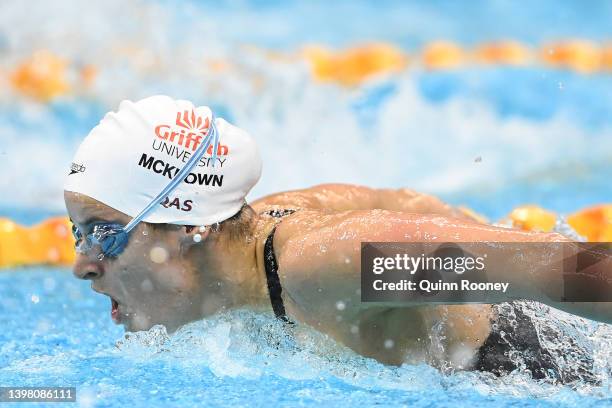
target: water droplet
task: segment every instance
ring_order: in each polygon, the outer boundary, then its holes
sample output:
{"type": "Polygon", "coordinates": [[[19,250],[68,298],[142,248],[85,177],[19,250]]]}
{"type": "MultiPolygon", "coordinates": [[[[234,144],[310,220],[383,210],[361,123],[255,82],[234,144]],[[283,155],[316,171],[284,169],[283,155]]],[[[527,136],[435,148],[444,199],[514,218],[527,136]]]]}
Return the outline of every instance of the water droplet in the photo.
{"type": "Polygon", "coordinates": [[[193,241],[197,243],[201,242],[202,238],[203,237],[199,234],[195,234],[193,237],[193,241]]]}
{"type": "Polygon", "coordinates": [[[55,289],[56,285],[55,279],[48,277],[44,279],[43,284],[44,287],[46,291],[52,291],[55,289]]]}
{"type": "Polygon", "coordinates": [[[103,253],[100,253],[97,257],[98,260],[101,261],[103,260],[105,256],[104,255],[103,253]]]}
{"type": "Polygon", "coordinates": [[[142,235],[147,236],[148,235],[148,231],[146,229],[142,231],[142,235]]]}
{"type": "Polygon", "coordinates": [[[200,226],[199,228],[199,232],[204,233],[206,230],[206,226],[200,226]]]}
{"type": "Polygon", "coordinates": [[[142,281],[141,285],[141,289],[145,292],[150,292],[153,290],[153,286],[152,282],[148,279],[146,279],[142,281]]]}
{"type": "Polygon", "coordinates": [[[160,264],[165,262],[168,260],[169,254],[168,256],[168,252],[165,248],[157,246],[153,247],[150,251],[149,256],[152,262],[160,264]]]}
{"type": "Polygon", "coordinates": [[[336,304],[336,309],[340,311],[345,310],[346,306],[344,302],[340,301],[339,300],[336,304]]]}
{"type": "Polygon", "coordinates": [[[63,238],[68,236],[68,228],[64,225],[60,224],[56,226],[55,230],[55,234],[58,236],[63,238]]]}
{"type": "Polygon", "coordinates": [[[359,327],[356,325],[351,325],[350,330],[351,333],[354,334],[354,335],[359,333],[359,327]]]}
{"type": "Polygon", "coordinates": [[[52,327],[51,323],[47,320],[43,319],[38,322],[36,327],[36,331],[41,333],[48,332],[52,327]]]}
{"type": "Polygon", "coordinates": [[[384,342],[384,346],[386,349],[390,349],[394,347],[394,341],[391,339],[386,339],[384,342]]]}
{"type": "Polygon", "coordinates": [[[47,259],[53,263],[59,261],[60,257],[60,253],[58,249],[54,247],[53,248],[49,248],[49,249],[47,252],[47,259]]]}
{"type": "Polygon", "coordinates": [[[6,222],[5,220],[2,225],[4,232],[10,232],[14,231],[16,227],[14,223],[10,221],[6,222]]]}
{"type": "Polygon", "coordinates": [[[39,299],[40,300],[38,296],[34,294],[31,297],[31,301],[35,304],[39,303],[39,299]]]}

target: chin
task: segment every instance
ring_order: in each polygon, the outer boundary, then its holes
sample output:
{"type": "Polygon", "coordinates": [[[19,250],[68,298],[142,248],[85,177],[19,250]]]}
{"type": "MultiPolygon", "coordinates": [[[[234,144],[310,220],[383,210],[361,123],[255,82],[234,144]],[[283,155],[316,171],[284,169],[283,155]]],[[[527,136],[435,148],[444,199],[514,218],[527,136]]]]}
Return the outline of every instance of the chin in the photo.
{"type": "Polygon", "coordinates": [[[182,319],[157,319],[149,317],[145,317],[145,314],[137,313],[132,314],[128,316],[130,317],[124,316],[119,324],[123,325],[125,331],[129,332],[146,331],[157,325],[161,325],[165,327],[167,333],[170,334],[174,332],[184,325],[188,323],[182,319]]]}
{"type": "Polygon", "coordinates": [[[133,324],[132,326],[131,322],[123,322],[119,324],[123,327],[126,332],[132,332],[137,331],[139,330],[135,330],[133,324]]]}
{"type": "Polygon", "coordinates": [[[126,331],[132,332],[141,331],[147,331],[157,323],[152,322],[147,318],[141,317],[137,314],[126,319],[122,319],[121,323],[126,331]]]}

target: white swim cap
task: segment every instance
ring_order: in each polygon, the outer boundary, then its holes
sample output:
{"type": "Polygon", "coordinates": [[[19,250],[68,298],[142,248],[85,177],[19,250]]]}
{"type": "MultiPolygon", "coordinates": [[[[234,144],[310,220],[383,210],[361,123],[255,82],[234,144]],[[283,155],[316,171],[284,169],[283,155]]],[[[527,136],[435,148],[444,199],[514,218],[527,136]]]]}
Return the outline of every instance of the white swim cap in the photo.
{"type": "MultiPolygon", "coordinates": [[[[194,107],[193,103],[185,100],[175,100],[167,96],[157,95],[136,102],[122,101],[117,112],[109,112],[82,142],[74,158],[64,189],[86,195],[132,217],[140,213],[169,183],[185,164],[196,149],[204,140],[209,129],[212,112],[207,106],[194,107]]],[[[212,160],[213,144],[208,148],[204,155],[180,184],[152,211],[142,220],[151,223],[167,223],[183,225],[208,225],[228,219],[239,211],[247,194],[260,178],[262,165],[260,153],[254,139],[247,132],[218,117],[215,121],[219,137],[216,160],[212,160]]]]}

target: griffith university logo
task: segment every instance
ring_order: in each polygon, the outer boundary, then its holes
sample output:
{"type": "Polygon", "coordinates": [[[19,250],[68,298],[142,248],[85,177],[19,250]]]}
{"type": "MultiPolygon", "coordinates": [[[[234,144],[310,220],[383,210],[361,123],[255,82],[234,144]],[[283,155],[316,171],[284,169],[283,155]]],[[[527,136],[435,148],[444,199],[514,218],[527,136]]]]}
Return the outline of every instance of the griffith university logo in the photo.
{"type": "MultiPolygon", "coordinates": [[[[208,117],[204,119],[196,114],[193,109],[191,111],[187,110],[176,114],[175,126],[171,126],[166,124],[159,125],[155,127],[155,135],[160,139],[171,142],[187,150],[195,151],[200,144],[204,139],[210,129],[210,120],[208,117]]],[[[217,156],[228,155],[229,151],[228,146],[219,143],[217,156]]],[[[205,153],[212,154],[213,146],[212,142],[205,153]]]]}

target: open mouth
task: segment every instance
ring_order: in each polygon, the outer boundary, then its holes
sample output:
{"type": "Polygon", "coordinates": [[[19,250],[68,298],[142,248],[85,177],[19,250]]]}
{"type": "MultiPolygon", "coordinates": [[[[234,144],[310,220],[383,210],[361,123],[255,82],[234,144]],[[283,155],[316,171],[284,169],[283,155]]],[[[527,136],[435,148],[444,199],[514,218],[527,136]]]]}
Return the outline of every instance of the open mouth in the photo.
{"type": "Polygon", "coordinates": [[[93,281],[91,287],[95,292],[103,294],[109,297],[111,301],[111,317],[115,324],[119,324],[121,320],[121,316],[119,308],[120,305],[118,301],[113,297],[107,293],[95,287],[93,281]]]}
{"type": "Polygon", "coordinates": [[[113,321],[117,324],[120,322],[121,316],[119,312],[119,304],[115,298],[111,297],[111,317],[113,321]]]}

